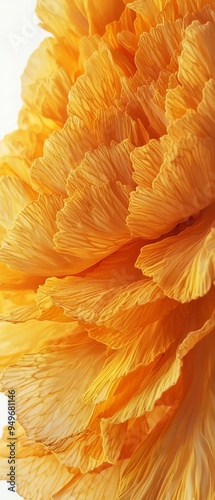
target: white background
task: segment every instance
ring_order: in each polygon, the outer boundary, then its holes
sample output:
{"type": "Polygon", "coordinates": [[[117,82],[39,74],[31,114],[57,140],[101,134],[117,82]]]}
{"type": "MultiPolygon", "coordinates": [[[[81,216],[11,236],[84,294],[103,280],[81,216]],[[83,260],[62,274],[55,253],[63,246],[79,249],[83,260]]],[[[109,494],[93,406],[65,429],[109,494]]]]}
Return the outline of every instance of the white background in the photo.
{"type": "Polygon", "coordinates": [[[14,130],[17,126],[17,113],[21,106],[21,86],[20,77],[31,53],[33,52],[45,35],[45,31],[38,26],[38,20],[35,13],[36,0],[0,0],[0,70],[1,74],[0,81],[0,139],[4,134],[14,130]]]}
{"type": "MultiPolygon", "coordinates": [[[[0,70],[1,74],[0,79],[0,140],[7,133],[11,132],[17,128],[17,115],[21,105],[21,86],[20,77],[30,55],[39,44],[46,34],[38,25],[38,21],[35,14],[35,10],[36,0],[0,0],[0,18],[1,22],[0,31],[0,70]]],[[[0,435],[1,437],[3,427],[7,421],[7,399],[4,395],[0,393],[0,435]]],[[[8,491],[6,482],[0,480],[0,498],[3,500],[16,500],[21,498],[18,494],[8,491]]],[[[1,344],[1,334],[0,336],[0,346],[1,344]]]]}

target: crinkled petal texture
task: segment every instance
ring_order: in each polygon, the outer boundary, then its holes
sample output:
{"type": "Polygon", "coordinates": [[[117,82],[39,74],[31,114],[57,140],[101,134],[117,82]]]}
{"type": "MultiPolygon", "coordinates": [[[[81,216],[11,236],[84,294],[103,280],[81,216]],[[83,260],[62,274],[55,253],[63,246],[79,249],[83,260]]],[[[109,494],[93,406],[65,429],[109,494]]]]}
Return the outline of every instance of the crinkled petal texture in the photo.
{"type": "MultiPolygon", "coordinates": [[[[19,130],[6,136],[0,145],[0,306],[1,340],[0,370],[1,390],[7,394],[10,389],[16,390],[17,490],[27,500],[215,500],[214,438],[215,418],[215,367],[214,363],[215,301],[215,0],[114,0],[100,2],[96,0],[37,0],[37,12],[43,27],[52,34],[32,55],[22,78],[23,107],[19,115],[19,130]]],[[[7,479],[7,433],[3,434],[0,444],[0,479],[7,479]]]]}

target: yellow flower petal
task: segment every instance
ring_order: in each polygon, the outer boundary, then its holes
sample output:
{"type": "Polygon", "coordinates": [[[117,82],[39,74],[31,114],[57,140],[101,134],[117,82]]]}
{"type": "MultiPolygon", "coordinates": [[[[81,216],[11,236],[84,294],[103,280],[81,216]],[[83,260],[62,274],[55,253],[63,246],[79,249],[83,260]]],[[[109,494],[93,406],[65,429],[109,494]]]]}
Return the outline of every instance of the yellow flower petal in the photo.
{"type": "Polygon", "coordinates": [[[131,158],[134,171],[133,177],[136,183],[145,188],[152,188],[152,182],[156,177],[160,170],[161,165],[163,160],[165,149],[162,142],[157,140],[152,140],[144,146],[135,149],[131,154],[131,158]]]}
{"type": "MultiPolygon", "coordinates": [[[[19,288],[11,290],[11,286],[9,291],[2,291],[0,295],[0,310],[1,312],[0,321],[7,322],[15,323],[23,320],[26,321],[30,319],[34,319],[36,317],[35,314],[35,293],[30,286],[25,289],[23,289],[21,295],[19,288]]],[[[15,271],[13,278],[16,279],[16,273],[15,271]]]]}
{"type": "MultiPolygon", "coordinates": [[[[213,374],[213,351],[215,324],[214,195],[215,134],[214,109],[215,76],[214,69],[215,1],[201,0],[103,0],[37,0],[37,11],[43,27],[55,35],[44,41],[31,57],[22,79],[24,104],[18,116],[18,130],[6,136],[0,144],[2,159],[0,163],[0,238],[2,242],[0,253],[0,320],[2,327],[1,386],[6,393],[9,388],[17,389],[17,412],[30,441],[18,426],[18,460],[34,486],[33,492],[29,491],[29,480],[22,477],[18,486],[27,498],[111,500],[168,500],[213,498],[214,482],[212,421],[214,417],[213,374]]],[[[5,443],[0,449],[0,474],[2,453],[4,475],[7,452],[5,443]]]]}
{"type": "Polygon", "coordinates": [[[101,185],[106,182],[111,181],[119,181],[123,184],[131,185],[131,188],[134,184],[131,177],[132,171],[130,156],[130,154],[133,149],[132,144],[127,140],[119,144],[112,142],[110,146],[108,147],[102,144],[98,148],[91,152],[88,152],[83,160],[76,170],[72,171],[69,176],[67,184],[67,188],[69,195],[73,195],[77,189],[80,189],[91,184],[94,185],[101,185]]]}
{"type": "Polygon", "coordinates": [[[119,486],[121,476],[126,464],[126,461],[120,461],[112,467],[107,468],[98,472],[85,474],[76,478],[69,483],[66,487],[61,490],[54,496],[54,500],[71,500],[72,496],[77,500],[81,500],[86,498],[90,500],[109,500],[110,498],[113,500],[117,500],[117,494],[119,486]]]}
{"type": "Polygon", "coordinates": [[[44,154],[42,158],[38,158],[33,164],[31,168],[31,178],[35,186],[45,193],[55,193],[61,196],[67,196],[66,186],[67,178],[72,169],[75,169],[84,158],[84,154],[97,146],[97,139],[93,136],[89,136],[89,132],[86,128],[75,126],[69,119],[62,130],[54,133],[45,141],[44,148],[44,154]]]}
{"type": "Polygon", "coordinates": [[[115,280],[90,279],[86,278],[67,277],[63,279],[52,278],[47,280],[45,285],[41,289],[42,293],[48,296],[56,306],[62,307],[66,314],[77,320],[86,322],[89,329],[90,337],[96,335],[96,330],[91,331],[91,324],[95,324],[103,326],[108,329],[116,330],[122,332],[118,336],[113,331],[111,336],[104,330],[101,334],[99,329],[96,338],[103,342],[113,347],[120,347],[136,336],[148,324],[165,315],[178,305],[164,296],[161,289],[148,278],[129,284],[118,283],[118,287],[115,280]],[[110,336],[109,342],[103,339],[110,336]]]}
{"type": "Polygon", "coordinates": [[[77,328],[73,323],[66,323],[62,324],[60,330],[58,322],[51,321],[46,321],[40,322],[36,320],[32,320],[24,323],[14,324],[1,322],[1,345],[0,370],[1,370],[11,364],[15,364],[22,356],[24,354],[37,352],[43,347],[51,343],[53,345],[56,340],[61,341],[66,337],[69,343],[69,338],[77,328]]]}
{"type": "Polygon", "coordinates": [[[62,125],[67,117],[66,110],[66,106],[68,102],[68,96],[71,85],[72,71],[72,60],[65,48],[60,45],[52,38],[46,38],[31,56],[29,60],[26,68],[22,77],[22,97],[24,101],[31,110],[41,114],[44,117],[52,120],[62,125]],[[68,63],[68,58],[70,63],[68,63]]]}
{"type": "MultiPolygon", "coordinates": [[[[186,113],[181,118],[177,119],[170,124],[168,131],[170,135],[172,140],[177,140],[181,138],[181,137],[185,137],[189,134],[197,136],[202,138],[209,137],[214,140],[215,138],[214,125],[215,107],[213,98],[215,90],[215,79],[211,79],[207,81],[203,90],[202,99],[198,106],[196,110],[188,109],[186,113]]],[[[167,111],[173,103],[179,110],[180,108],[177,101],[177,97],[173,91],[168,91],[166,98],[167,111]]]]}
{"type": "Polygon", "coordinates": [[[171,22],[160,24],[153,29],[150,30],[149,33],[143,33],[140,37],[139,44],[139,48],[136,55],[136,63],[138,71],[139,85],[146,83],[148,84],[150,80],[157,80],[162,69],[166,69],[170,63],[176,49],[178,49],[181,39],[182,20],[177,18],[177,21],[173,23],[171,22]],[[162,45],[162,50],[159,49],[162,45]]]}
{"type": "Polygon", "coordinates": [[[124,186],[118,181],[115,183],[108,182],[98,186],[90,185],[83,189],[77,190],[72,198],[66,202],[65,206],[59,213],[57,217],[57,224],[59,231],[54,238],[55,245],[58,252],[67,254],[71,261],[74,257],[74,267],[71,267],[71,271],[75,273],[79,272],[95,264],[100,260],[118,249],[131,240],[130,232],[125,223],[126,218],[129,195],[131,188],[128,186],[124,186]]]}
{"type": "Polygon", "coordinates": [[[213,355],[214,333],[210,334],[192,350],[184,363],[185,379],[184,394],[178,410],[172,418],[156,428],[138,449],[131,459],[123,475],[118,498],[122,500],[140,500],[152,497],[164,499],[169,498],[176,500],[181,497],[190,498],[213,498],[215,487],[215,477],[213,473],[213,458],[215,451],[213,437],[213,420],[215,411],[214,404],[214,364],[213,355]],[[185,457],[184,450],[189,448],[189,455],[185,457]],[[199,369],[201,365],[201,383],[199,383],[199,369]],[[210,464],[205,474],[205,463],[210,464]]]}
{"type": "Polygon", "coordinates": [[[8,229],[12,228],[17,217],[20,212],[24,209],[26,205],[34,199],[36,199],[36,193],[27,185],[20,179],[17,177],[2,176],[0,179],[0,223],[8,229]]]}
{"type": "Polygon", "coordinates": [[[85,124],[90,129],[92,129],[92,125],[97,113],[100,108],[107,109],[115,103],[115,99],[119,97],[121,88],[119,75],[117,71],[117,68],[112,59],[112,57],[105,44],[101,44],[98,51],[94,54],[86,64],[86,70],[83,76],[80,77],[72,88],[70,94],[68,109],[69,116],[74,120],[78,120],[85,124]]]}
{"type": "MultiPolygon", "coordinates": [[[[48,500],[52,500],[54,494],[58,492],[62,487],[70,481],[73,475],[69,470],[58,461],[55,455],[47,451],[42,445],[33,443],[33,441],[27,440],[24,432],[20,425],[16,422],[16,435],[17,439],[16,444],[16,473],[16,481],[17,491],[19,495],[30,500],[42,500],[45,498],[48,500]]],[[[8,480],[8,446],[7,448],[8,442],[6,432],[0,444],[0,479],[4,480],[8,480]]]]}
{"type": "MultiPolygon", "coordinates": [[[[2,154],[0,160],[0,174],[3,176],[10,176],[12,177],[17,176],[19,179],[24,181],[27,185],[31,185],[30,176],[30,171],[28,162],[26,159],[19,157],[10,155],[6,155],[2,154]]],[[[8,152],[6,146],[6,153],[8,152]]],[[[0,147],[1,149],[1,144],[0,147]]]]}
{"type": "Polygon", "coordinates": [[[29,437],[48,445],[54,441],[79,433],[84,430],[90,419],[94,409],[92,405],[86,406],[82,401],[82,396],[103,365],[105,358],[105,347],[88,338],[84,332],[79,337],[79,343],[76,338],[73,345],[47,347],[37,354],[27,354],[15,365],[8,368],[2,378],[2,385],[4,392],[12,388],[19,393],[16,405],[17,417],[25,429],[29,437]]]}
{"type": "MultiPolygon", "coordinates": [[[[208,138],[204,139],[189,136],[189,137],[173,144],[171,150],[165,154],[163,163],[156,177],[154,178],[151,189],[140,186],[131,195],[129,209],[131,213],[128,218],[128,224],[134,236],[141,236],[146,239],[150,239],[157,238],[173,229],[179,223],[187,220],[189,217],[198,215],[200,211],[215,201],[215,175],[214,171],[215,153],[215,142],[208,138]]],[[[153,162],[153,158],[150,157],[151,167],[151,171],[157,172],[153,162]]],[[[146,146],[145,156],[148,152],[148,146],[146,146]]],[[[145,175],[149,173],[149,168],[145,175]]]]}
{"type": "MultiPolygon", "coordinates": [[[[155,404],[165,404],[165,392],[174,387],[177,382],[182,383],[179,377],[181,373],[183,365],[183,359],[189,351],[205,337],[210,336],[211,332],[214,331],[215,323],[214,296],[214,291],[205,300],[206,307],[210,306],[212,310],[209,314],[209,320],[203,311],[200,315],[197,308],[192,311],[190,316],[191,324],[187,321],[184,326],[184,330],[181,336],[177,342],[171,346],[169,350],[163,355],[159,357],[152,363],[136,372],[136,391],[130,394],[130,398],[126,403],[126,389],[124,390],[129,381],[129,378],[123,380],[123,382],[117,389],[116,394],[119,398],[118,408],[109,419],[111,423],[118,424],[132,418],[137,418],[153,410],[155,404]],[[124,405],[120,408],[120,401],[124,401],[124,405]],[[198,319],[195,326],[195,312],[198,319]],[[211,298],[212,294],[212,304],[210,304],[211,298]],[[123,390],[125,394],[123,397],[123,390]]],[[[180,394],[178,388],[175,392],[175,399],[180,394]]]]}
{"type": "MultiPolygon", "coordinates": [[[[163,318],[151,323],[140,331],[137,337],[131,341],[124,347],[114,352],[105,362],[99,374],[88,389],[84,397],[85,403],[100,402],[106,400],[113,395],[116,387],[123,377],[133,373],[135,378],[135,372],[142,366],[146,366],[153,362],[158,356],[164,353],[169,349],[170,345],[176,341],[184,331],[187,316],[190,312],[189,308],[179,306],[172,310],[163,318]]],[[[120,332],[114,333],[120,337],[120,332]]]]}
{"type": "Polygon", "coordinates": [[[142,269],[143,273],[153,278],[168,296],[182,302],[186,302],[203,296],[208,292],[214,281],[214,240],[215,236],[214,223],[214,205],[201,213],[199,217],[194,224],[177,235],[166,238],[156,243],[148,245],[142,248],[141,252],[136,264],[138,268],[142,269]]]}
{"type": "Polygon", "coordinates": [[[38,201],[28,204],[19,215],[13,228],[9,231],[8,236],[2,243],[2,247],[0,252],[2,261],[14,268],[28,273],[42,276],[46,276],[53,273],[57,275],[62,275],[68,273],[71,267],[71,259],[57,253],[53,247],[53,236],[57,229],[55,221],[56,215],[63,205],[63,199],[54,195],[49,196],[41,195],[38,201]],[[44,220],[47,222],[44,228],[44,220]],[[25,227],[24,231],[20,228],[25,227]],[[22,253],[19,252],[22,248],[22,253]]]}
{"type": "Polygon", "coordinates": [[[97,430],[97,432],[87,429],[87,430],[74,436],[71,436],[57,441],[53,441],[48,447],[53,451],[60,461],[60,462],[68,467],[71,467],[80,469],[80,472],[84,474],[95,469],[105,462],[107,461],[104,451],[102,447],[102,439],[100,433],[100,429],[97,430]]]}
{"type": "Polygon", "coordinates": [[[214,69],[215,55],[214,57],[213,43],[215,32],[215,25],[210,22],[202,25],[197,21],[194,21],[186,30],[184,40],[182,44],[182,52],[179,61],[179,65],[178,78],[183,87],[189,91],[187,92],[195,92],[195,100],[200,100],[205,83],[211,78],[214,78],[215,74],[214,69]],[[207,51],[203,48],[207,46],[207,51]]]}
{"type": "Polygon", "coordinates": [[[102,436],[104,453],[107,461],[114,464],[119,459],[120,453],[126,436],[127,426],[127,422],[120,425],[109,424],[108,420],[101,419],[101,432],[102,436]]]}

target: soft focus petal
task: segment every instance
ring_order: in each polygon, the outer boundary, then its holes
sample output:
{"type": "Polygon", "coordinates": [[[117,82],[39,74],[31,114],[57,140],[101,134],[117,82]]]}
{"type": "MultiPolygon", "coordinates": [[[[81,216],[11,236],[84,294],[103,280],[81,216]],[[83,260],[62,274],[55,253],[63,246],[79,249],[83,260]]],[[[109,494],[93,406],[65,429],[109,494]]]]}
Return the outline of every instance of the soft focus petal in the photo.
{"type": "Polygon", "coordinates": [[[215,488],[214,477],[214,455],[215,451],[213,437],[213,424],[215,416],[214,397],[214,380],[215,376],[213,354],[214,332],[203,340],[190,352],[185,361],[185,391],[183,399],[179,408],[167,427],[168,421],[154,430],[147,440],[139,448],[130,461],[123,476],[119,496],[120,500],[135,499],[139,500],[146,499],[152,496],[159,498],[170,498],[175,500],[179,498],[213,498],[215,488]],[[199,366],[201,366],[201,385],[199,381],[199,366]],[[185,458],[184,449],[189,449],[189,454],[185,458]],[[205,463],[210,464],[205,474],[205,463]]]}
{"type": "Polygon", "coordinates": [[[80,433],[88,423],[94,410],[92,405],[86,406],[82,401],[82,396],[90,383],[98,373],[105,360],[105,350],[103,346],[87,338],[84,332],[75,339],[73,345],[47,347],[37,354],[27,354],[15,365],[8,368],[3,375],[2,382],[3,390],[16,389],[19,395],[16,405],[17,417],[27,432],[28,436],[47,445],[54,440],[59,440],[65,437],[80,433]]]}
{"type": "Polygon", "coordinates": [[[34,353],[40,351],[42,347],[51,343],[53,345],[56,341],[61,342],[66,338],[69,344],[70,336],[73,336],[78,327],[71,323],[62,324],[59,330],[59,324],[55,322],[47,321],[40,322],[36,320],[32,320],[24,323],[15,324],[7,323],[1,323],[1,345],[0,366],[0,370],[9,365],[14,364],[21,358],[23,354],[30,353],[34,353]]]}
{"type": "MultiPolygon", "coordinates": [[[[24,498],[31,500],[42,500],[45,498],[48,500],[52,500],[54,494],[61,488],[70,481],[73,474],[64,466],[58,461],[54,454],[49,452],[41,445],[27,439],[23,430],[20,425],[16,422],[16,438],[17,436],[16,447],[17,459],[16,465],[18,472],[16,479],[17,493],[24,498]]],[[[7,442],[6,431],[0,443],[0,479],[4,480],[8,480],[8,440],[7,442]]]]}

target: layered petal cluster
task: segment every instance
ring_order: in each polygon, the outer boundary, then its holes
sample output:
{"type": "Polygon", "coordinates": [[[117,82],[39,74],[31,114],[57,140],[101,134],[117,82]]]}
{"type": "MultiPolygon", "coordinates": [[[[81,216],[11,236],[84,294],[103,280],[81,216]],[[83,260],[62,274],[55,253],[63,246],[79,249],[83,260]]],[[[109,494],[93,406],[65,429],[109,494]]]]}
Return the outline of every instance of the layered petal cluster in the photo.
{"type": "MultiPolygon", "coordinates": [[[[215,50],[215,0],[57,0],[53,2],[38,0],[37,13],[44,28],[51,34],[32,55],[23,76],[23,107],[19,115],[19,129],[5,137],[1,144],[0,179],[0,301],[1,341],[0,372],[1,390],[7,394],[10,389],[16,390],[17,432],[17,491],[27,500],[213,500],[215,496],[215,357],[215,50]]],[[[7,477],[7,437],[5,432],[0,445],[0,480],[7,477]]]]}

